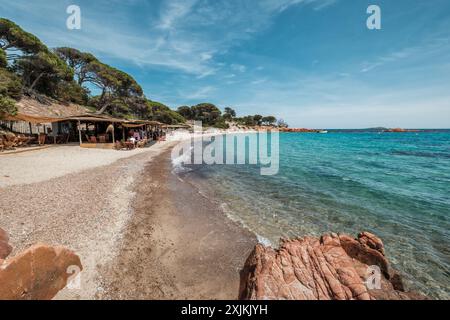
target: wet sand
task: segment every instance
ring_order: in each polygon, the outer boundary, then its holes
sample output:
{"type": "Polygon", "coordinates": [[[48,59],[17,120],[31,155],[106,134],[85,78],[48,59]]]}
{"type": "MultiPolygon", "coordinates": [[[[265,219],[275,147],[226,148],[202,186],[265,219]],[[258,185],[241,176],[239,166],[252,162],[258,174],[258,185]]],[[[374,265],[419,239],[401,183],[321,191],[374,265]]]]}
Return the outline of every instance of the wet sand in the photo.
{"type": "Polygon", "coordinates": [[[170,152],[165,152],[148,163],[139,179],[135,180],[135,196],[131,204],[132,214],[125,229],[117,257],[113,262],[99,267],[100,285],[102,289],[96,296],[100,299],[237,299],[239,286],[239,272],[257,241],[254,235],[226,217],[217,204],[198,193],[196,189],[173,174],[170,159],[170,152]]]}

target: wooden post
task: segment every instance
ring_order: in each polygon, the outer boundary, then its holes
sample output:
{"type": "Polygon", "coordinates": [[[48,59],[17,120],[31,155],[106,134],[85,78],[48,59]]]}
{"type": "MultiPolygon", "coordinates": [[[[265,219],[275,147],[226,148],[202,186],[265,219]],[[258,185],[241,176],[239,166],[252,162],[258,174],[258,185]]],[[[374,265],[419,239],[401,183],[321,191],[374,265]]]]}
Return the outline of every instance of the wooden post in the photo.
{"type": "Polygon", "coordinates": [[[32,126],[30,121],[29,124],[30,135],[32,135],[32,126]]]}
{"type": "Polygon", "coordinates": [[[79,134],[80,148],[82,143],[81,127],[81,123],[79,119],[78,122],[78,128],[79,134]]]}
{"type": "Polygon", "coordinates": [[[114,145],[115,143],[115,132],[114,123],[112,123],[113,128],[112,135],[112,141],[114,145]]]}

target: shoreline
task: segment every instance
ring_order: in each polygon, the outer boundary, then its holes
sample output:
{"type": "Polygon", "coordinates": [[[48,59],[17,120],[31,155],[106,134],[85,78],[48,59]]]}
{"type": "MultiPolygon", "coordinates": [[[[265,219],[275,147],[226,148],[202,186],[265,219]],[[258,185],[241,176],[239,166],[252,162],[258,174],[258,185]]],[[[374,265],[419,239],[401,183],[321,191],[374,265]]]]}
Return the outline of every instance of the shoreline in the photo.
{"type": "Polygon", "coordinates": [[[152,161],[160,165],[147,164],[144,173],[138,180],[139,190],[133,200],[133,215],[124,234],[121,253],[113,264],[105,265],[99,272],[105,276],[101,286],[106,289],[99,299],[238,299],[240,279],[239,273],[247,257],[257,242],[256,237],[250,232],[228,218],[215,203],[205,198],[192,186],[179,180],[172,170],[169,150],[152,161]]]}
{"type": "MultiPolygon", "coordinates": [[[[192,299],[237,299],[239,287],[239,271],[257,241],[252,233],[227,217],[216,204],[204,198],[190,185],[181,183],[172,171],[170,156],[175,141],[168,141],[133,154],[123,153],[115,160],[107,159],[104,165],[92,167],[92,164],[70,167],[70,162],[61,170],[39,172],[26,184],[20,177],[13,179],[14,184],[0,185],[0,226],[9,232],[13,251],[12,256],[36,243],[66,246],[80,256],[83,266],[80,289],[62,289],[55,299],[192,299]]],[[[33,162],[37,158],[46,159],[50,149],[9,157],[33,162]]],[[[79,161],[78,157],[69,161],[79,161]]]]}

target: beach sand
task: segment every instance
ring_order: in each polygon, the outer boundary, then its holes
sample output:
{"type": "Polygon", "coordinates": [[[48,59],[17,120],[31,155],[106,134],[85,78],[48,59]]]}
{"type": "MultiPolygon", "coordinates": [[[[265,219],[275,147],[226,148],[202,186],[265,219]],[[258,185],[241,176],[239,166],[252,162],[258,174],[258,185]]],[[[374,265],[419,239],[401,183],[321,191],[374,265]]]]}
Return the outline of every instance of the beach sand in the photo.
{"type": "Polygon", "coordinates": [[[136,195],[132,205],[133,215],[125,233],[121,251],[115,263],[104,266],[100,273],[106,278],[102,285],[106,290],[102,298],[113,299],[237,299],[239,287],[239,272],[256,242],[256,238],[249,232],[227,218],[216,203],[204,197],[188,184],[180,180],[171,172],[170,153],[166,152],[147,165],[141,179],[137,181],[136,195]]]}
{"type": "Polygon", "coordinates": [[[63,289],[55,299],[233,299],[238,297],[239,271],[256,242],[256,237],[224,216],[217,204],[202,196],[188,184],[181,181],[171,172],[170,151],[175,142],[167,142],[133,153],[98,150],[79,151],[74,145],[73,150],[49,149],[16,155],[8,155],[7,167],[2,167],[1,174],[9,176],[9,182],[0,186],[0,226],[9,232],[15,254],[35,243],[65,246],[75,251],[81,258],[84,270],[81,274],[81,285],[79,289],[63,289]],[[51,170],[45,167],[43,159],[66,159],[65,165],[60,164],[51,170]],[[22,167],[33,166],[37,163],[41,163],[27,181],[28,175],[20,172],[22,167]],[[98,157],[103,159],[104,166],[98,157]]]}

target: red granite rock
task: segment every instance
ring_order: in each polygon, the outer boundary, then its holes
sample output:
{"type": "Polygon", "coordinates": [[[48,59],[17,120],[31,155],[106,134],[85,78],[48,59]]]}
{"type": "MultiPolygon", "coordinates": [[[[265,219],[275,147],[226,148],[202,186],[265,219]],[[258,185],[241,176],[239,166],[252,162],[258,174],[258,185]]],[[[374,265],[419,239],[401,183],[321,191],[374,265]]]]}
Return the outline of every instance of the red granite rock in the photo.
{"type": "Polygon", "coordinates": [[[241,280],[239,298],[244,299],[260,300],[269,299],[318,300],[338,300],[411,299],[426,299],[422,295],[410,292],[405,292],[400,276],[391,268],[384,254],[384,247],[382,241],[373,234],[363,232],[355,239],[347,235],[339,235],[335,234],[325,235],[320,238],[307,237],[290,240],[283,240],[278,250],[258,244],[248,258],[241,273],[241,280]]]}

